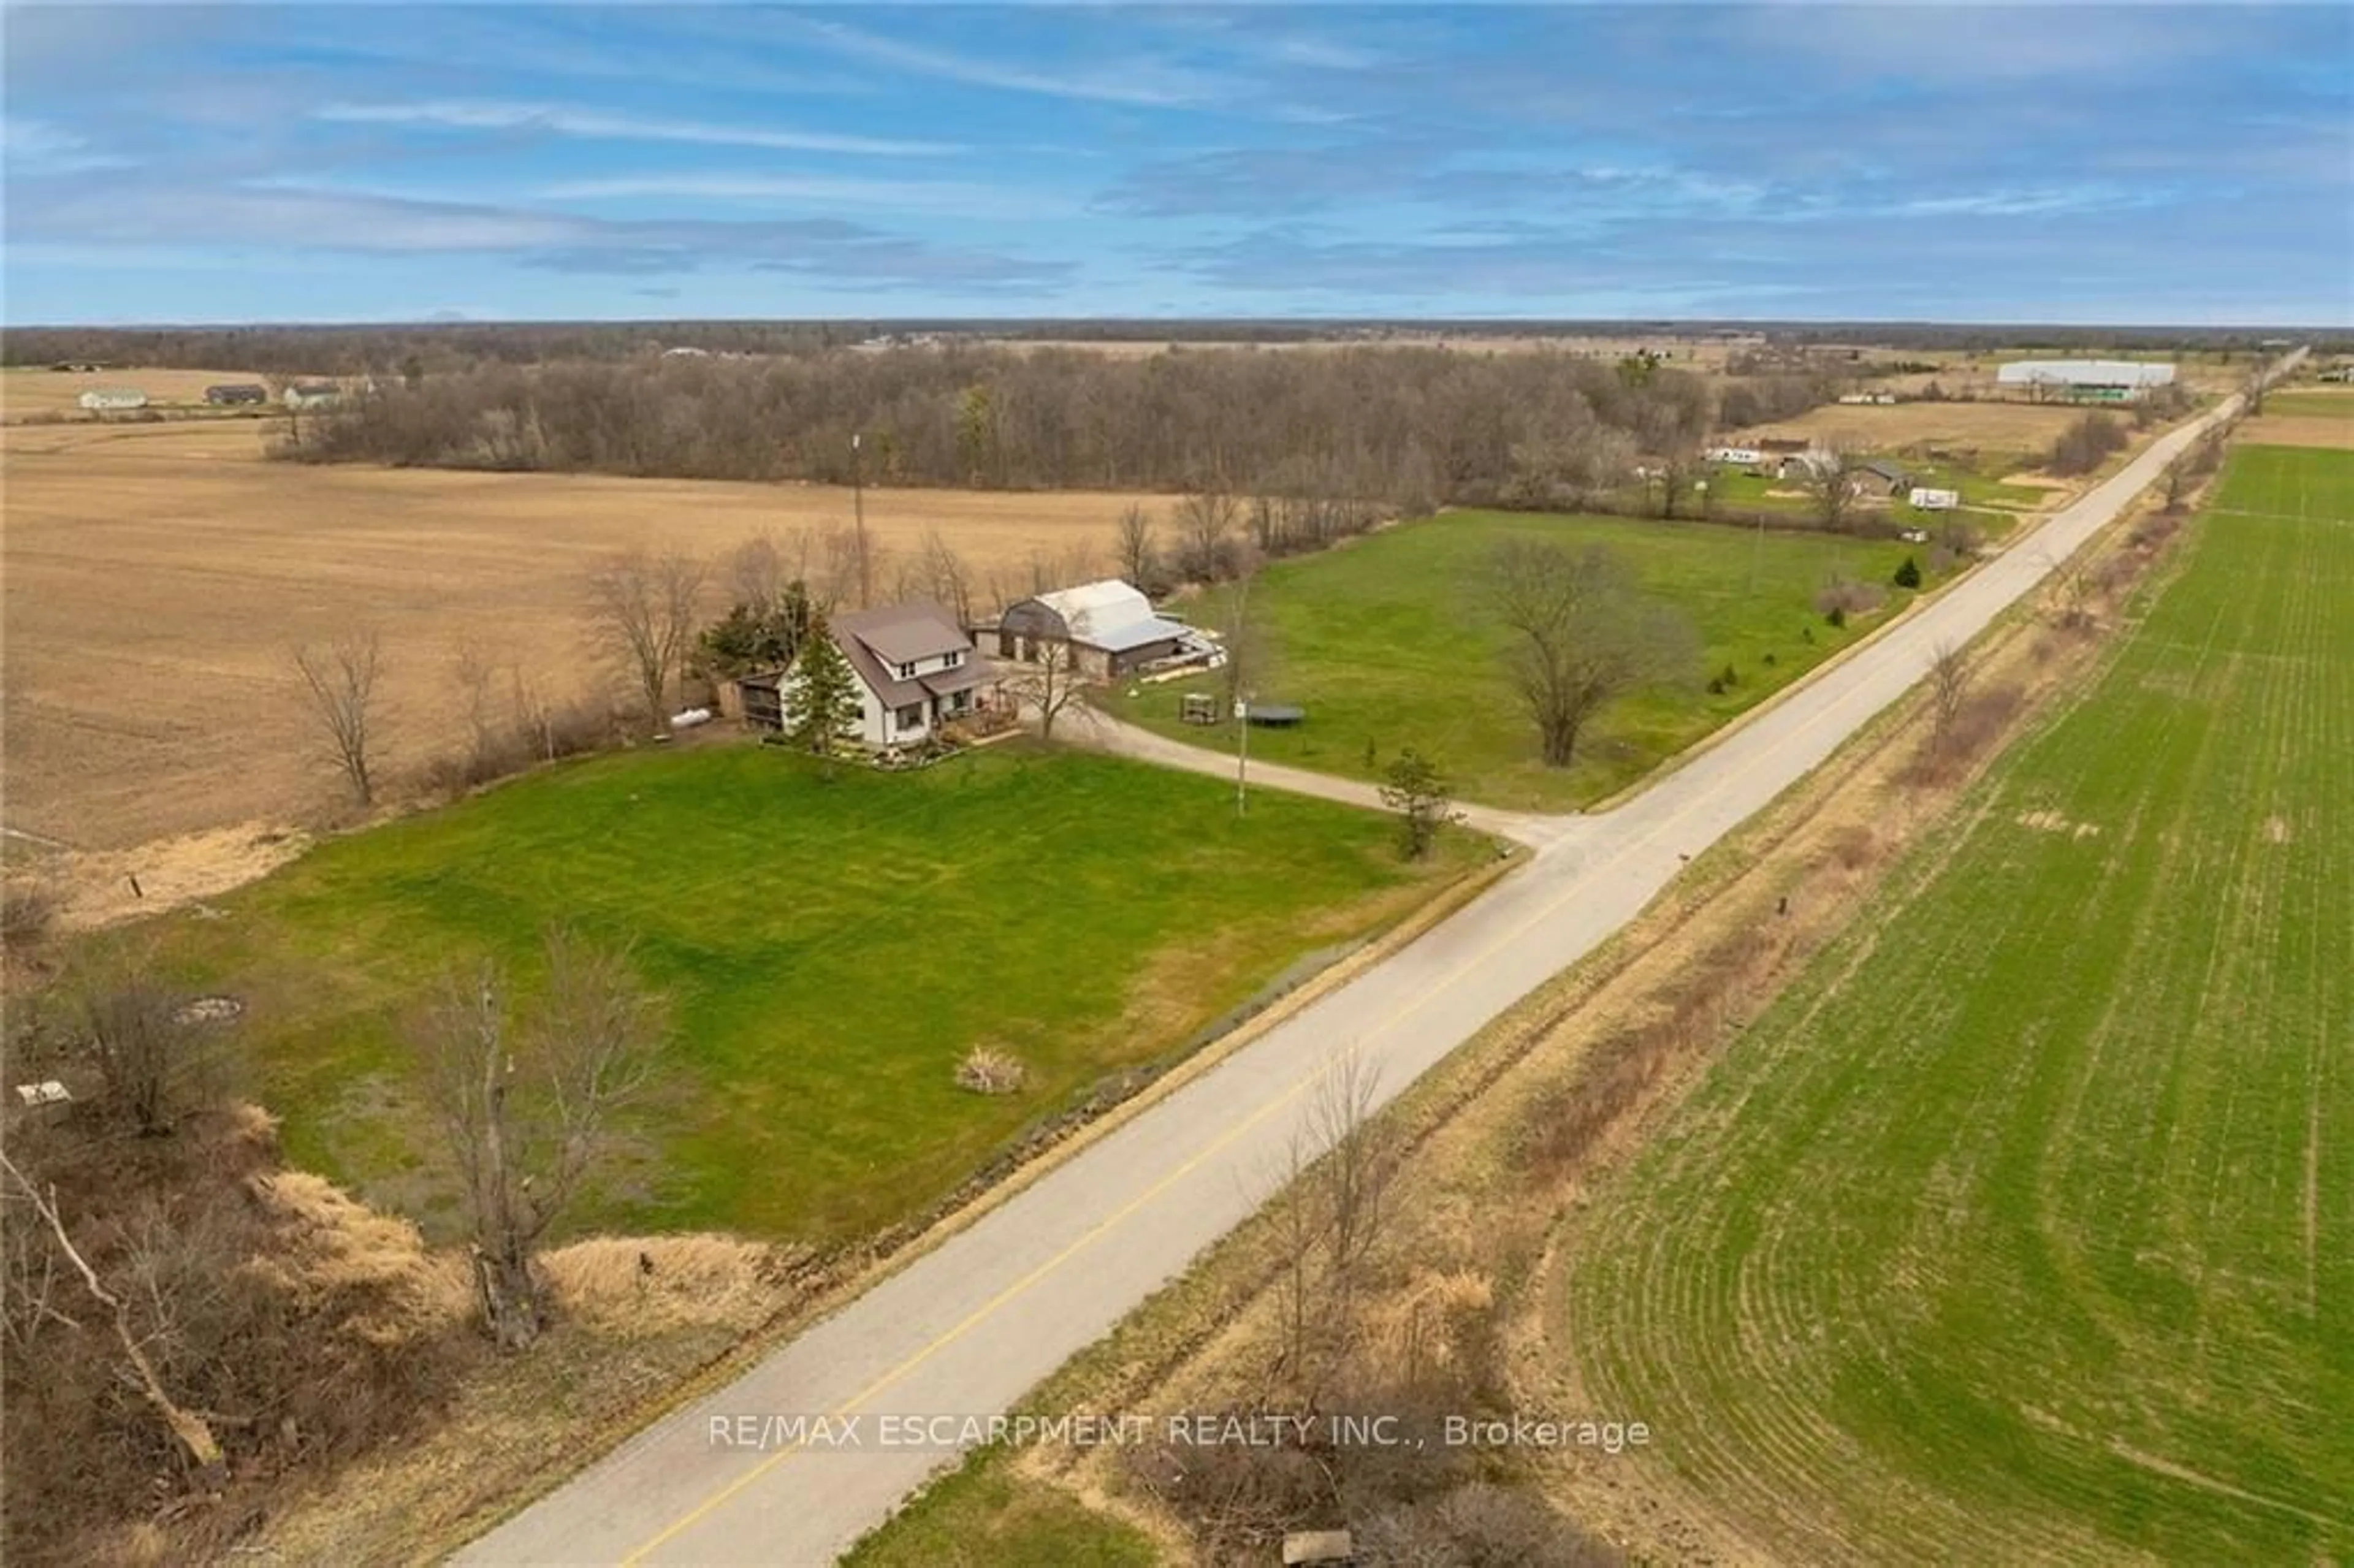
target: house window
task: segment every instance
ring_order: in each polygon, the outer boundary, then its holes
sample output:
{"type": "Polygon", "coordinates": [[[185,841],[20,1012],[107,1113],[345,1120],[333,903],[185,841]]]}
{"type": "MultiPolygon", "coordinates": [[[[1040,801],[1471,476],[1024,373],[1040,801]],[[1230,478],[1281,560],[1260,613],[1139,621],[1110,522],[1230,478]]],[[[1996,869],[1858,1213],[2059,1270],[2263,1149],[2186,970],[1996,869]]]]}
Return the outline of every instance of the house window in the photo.
{"type": "Polygon", "coordinates": [[[897,726],[903,732],[923,728],[923,711],[920,705],[909,705],[897,710],[897,726]]]}
{"type": "Polygon", "coordinates": [[[913,662],[902,662],[897,665],[897,674],[900,679],[909,679],[914,676],[917,665],[913,662]]]}
{"type": "Polygon", "coordinates": [[[944,655],[943,669],[955,669],[962,663],[962,651],[951,651],[944,655]]]}

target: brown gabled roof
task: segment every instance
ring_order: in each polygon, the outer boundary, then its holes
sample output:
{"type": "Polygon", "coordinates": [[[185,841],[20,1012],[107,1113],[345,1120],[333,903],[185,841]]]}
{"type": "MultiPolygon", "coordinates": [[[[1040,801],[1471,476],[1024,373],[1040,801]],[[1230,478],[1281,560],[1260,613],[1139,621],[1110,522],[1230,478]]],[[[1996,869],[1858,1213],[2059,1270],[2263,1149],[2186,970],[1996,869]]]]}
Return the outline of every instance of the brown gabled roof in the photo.
{"type": "Polygon", "coordinates": [[[995,671],[974,650],[970,640],[944,608],[929,600],[914,602],[840,615],[829,624],[830,635],[862,682],[886,705],[898,706],[917,702],[928,690],[938,695],[959,688],[956,684],[932,685],[933,681],[979,685],[995,678],[995,671]],[[963,651],[968,658],[960,668],[902,681],[896,673],[897,664],[935,657],[951,651],[963,651]],[[970,683],[960,680],[969,671],[973,674],[970,683]]]}
{"type": "Polygon", "coordinates": [[[839,641],[845,636],[864,643],[878,660],[894,666],[972,647],[970,639],[946,609],[932,601],[918,600],[838,616],[832,623],[839,641]]]}
{"type": "Polygon", "coordinates": [[[1000,671],[988,660],[977,653],[970,656],[964,663],[954,669],[930,673],[917,677],[915,683],[937,697],[944,697],[956,692],[995,683],[1000,678],[1000,671]]]}

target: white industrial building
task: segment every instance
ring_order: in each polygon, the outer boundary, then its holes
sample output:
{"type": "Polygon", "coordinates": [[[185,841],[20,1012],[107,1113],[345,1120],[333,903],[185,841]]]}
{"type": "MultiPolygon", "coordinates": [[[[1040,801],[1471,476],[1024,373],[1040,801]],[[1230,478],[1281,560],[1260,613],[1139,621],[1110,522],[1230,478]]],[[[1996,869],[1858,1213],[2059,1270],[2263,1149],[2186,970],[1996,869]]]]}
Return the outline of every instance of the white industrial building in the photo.
{"type": "Polygon", "coordinates": [[[1999,386],[2026,389],[2035,396],[2088,401],[2130,401],[2146,396],[2151,388],[2173,384],[2177,367],[2170,363],[2101,360],[2034,360],[2006,363],[1998,367],[1997,381],[1999,386]]]}

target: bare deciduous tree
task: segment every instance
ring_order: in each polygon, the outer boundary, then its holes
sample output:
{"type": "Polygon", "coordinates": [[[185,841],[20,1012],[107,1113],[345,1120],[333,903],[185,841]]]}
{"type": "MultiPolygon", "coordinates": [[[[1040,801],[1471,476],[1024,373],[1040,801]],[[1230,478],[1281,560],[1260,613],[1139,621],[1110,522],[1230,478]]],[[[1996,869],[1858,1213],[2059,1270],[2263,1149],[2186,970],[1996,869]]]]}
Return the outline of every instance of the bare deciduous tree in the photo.
{"type": "Polygon", "coordinates": [[[1356,1306],[1388,1214],[1390,1195],[1404,1152],[1392,1128],[1375,1118],[1377,1074],[1355,1050],[1344,1050],[1326,1065],[1288,1146],[1288,1190],[1280,1214],[1284,1272],[1279,1285],[1288,1372],[1312,1396],[1322,1371],[1345,1353],[1356,1325],[1356,1306]]]}
{"type": "Polygon", "coordinates": [[[1241,507],[1234,496],[1218,490],[1197,490],[1180,499],[1172,516],[1181,541],[1178,569],[1184,577],[1198,581],[1214,581],[1225,575],[1230,554],[1232,539],[1241,517],[1241,507]]]}
{"type": "Polygon", "coordinates": [[[1505,670],[1539,730],[1543,759],[1548,766],[1565,767],[1573,760],[1579,739],[1594,715],[1617,697],[1645,683],[1690,673],[1697,655],[1697,640],[1682,619],[1645,595],[1633,571],[1620,558],[1596,546],[1582,550],[1531,539],[1515,539],[1497,547],[1482,586],[1494,616],[1512,635],[1504,654],[1505,670]]]}
{"type": "Polygon", "coordinates": [[[472,638],[461,640],[451,652],[450,669],[452,684],[456,687],[460,709],[468,723],[472,758],[475,771],[482,771],[496,747],[497,723],[493,710],[492,689],[496,674],[495,664],[482,644],[472,638]]]}
{"type": "Polygon", "coordinates": [[[546,991],[533,1013],[515,1016],[504,973],[491,965],[466,978],[453,974],[414,1027],[426,1087],[464,1183],[479,1301],[490,1333],[505,1349],[528,1347],[546,1324],[547,1301],[535,1254],[543,1236],[615,1150],[617,1114],[651,1084],[667,1031],[663,1004],[637,982],[622,955],[589,948],[558,932],[546,938],[546,991]]]}
{"type": "Polygon", "coordinates": [[[1117,523],[1115,554],[1124,580],[1150,593],[1158,569],[1157,551],[1151,517],[1140,504],[1132,503],[1124,510],[1117,523]]]}
{"type": "Polygon", "coordinates": [[[1057,718],[1077,696],[1086,680],[1077,640],[1085,637],[1090,618],[1083,611],[1068,621],[1069,637],[1044,637],[1023,640],[1023,661],[1013,666],[1002,685],[1023,705],[1038,714],[1042,739],[1051,739],[1057,718]]]}
{"type": "Polygon", "coordinates": [[[1857,471],[1860,461],[1854,445],[1836,438],[1803,454],[1798,463],[1800,487],[1813,502],[1819,524],[1828,531],[1843,532],[1850,521],[1861,490],[1857,471]]]}
{"type": "Polygon", "coordinates": [[[725,580],[730,604],[743,604],[758,614],[776,606],[796,575],[789,570],[786,555],[772,534],[763,531],[748,536],[731,550],[725,561],[725,580]]]}
{"type": "Polygon", "coordinates": [[[168,1133],[180,1114],[206,1097],[214,1086],[208,1077],[217,1060],[217,1025],[190,1018],[187,995],[158,979],[151,954],[134,946],[94,960],[88,969],[69,977],[65,987],[77,1034],[90,1052],[112,1100],[125,1109],[141,1137],[168,1133]]]}
{"type": "Polygon", "coordinates": [[[588,580],[588,611],[594,631],[610,657],[631,680],[643,705],[652,735],[664,734],[670,691],[683,672],[700,629],[699,607],[707,576],[704,563],[676,548],[657,555],[641,548],[612,555],[593,570],[588,580]]]}
{"type": "Polygon", "coordinates": [[[346,779],[357,804],[364,807],[373,804],[372,751],[377,688],[384,668],[381,634],[373,629],[346,634],[323,651],[305,645],[293,650],[292,661],[303,692],[329,742],[332,759],[346,779]]]}
{"type": "Polygon", "coordinates": [[[217,1481],[225,1473],[222,1451],[202,1415],[177,1404],[165,1390],[144,1348],[142,1336],[133,1331],[130,1314],[122,1297],[107,1287],[70,1237],[58,1208],[54,1191],[38,1186],[5,1151],[0,1151],[0,1166],[18,1199],[30,1206],[53,1236],[59,1256],[80,1277],[87,1293],[109,1312],[115,1335],[133,1371],[135,1388],[172,1436],[188,1466],[207,1481],[217,1481]]]}
{"type": "Polygon", "coordinates": [[[1953,740],[1967,693],[1972,672],[1971,662],[1966,649],[1948,641],[1941,641],[1933,648],[1929,683],[1932,751],[1942,757],[1953,740]]]}
{"type": "Polygon", "coordinates": [[[918,562],[919,581],[923,594],[948,609],[960,629],[973,625],[972,574],[966,561],[950,546],[937,528],[927,533],[918,562]]]}

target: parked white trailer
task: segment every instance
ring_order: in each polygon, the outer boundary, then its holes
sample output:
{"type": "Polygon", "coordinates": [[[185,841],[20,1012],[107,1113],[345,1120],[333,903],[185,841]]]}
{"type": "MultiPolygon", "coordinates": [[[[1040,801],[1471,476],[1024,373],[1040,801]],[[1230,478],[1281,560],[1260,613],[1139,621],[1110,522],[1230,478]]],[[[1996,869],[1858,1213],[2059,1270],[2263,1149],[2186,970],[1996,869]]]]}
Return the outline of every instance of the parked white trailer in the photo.
{"type": "Polygon", "coordinates": [[[1957,492],[1951,489],[1923,487],[1916,486],[1911,490],[1908,497],[1910,504],[1917,510],[1939,511],[1955,509],[1959,505],[1960,498],[1957,492]]]}

